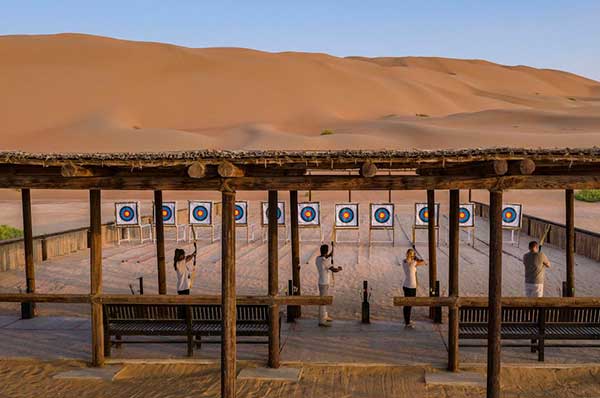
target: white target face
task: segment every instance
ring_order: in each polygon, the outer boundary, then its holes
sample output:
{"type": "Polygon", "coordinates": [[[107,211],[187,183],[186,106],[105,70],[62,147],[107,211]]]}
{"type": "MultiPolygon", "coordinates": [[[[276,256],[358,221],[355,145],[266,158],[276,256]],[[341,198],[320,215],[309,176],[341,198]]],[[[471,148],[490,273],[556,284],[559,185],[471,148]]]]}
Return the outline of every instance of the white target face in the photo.
{"type": "MultiPolygon", "coordinates": [[[[160,211],[163,221],[163,225],[176,225],[177,210],[176,201],[170,201],[168,202],[163,202],[161,213],[160,211]]],[[[153,221],[156,214],[157,213],[153,212],[153,221]]],[[[153,208],[155,208],[155,204],[153,204],[153,208]]],[[[153,222],[156,223],[156,221],[153,222]]]]}
{"type": "Polygon", "coordinates": [[[235,202],[234,211],[234,216],[235,224],[240,225],[247,225],[248,221],[248,202],[246,201],[237,201],[235,202]]]}
{"type": "Polygon", "coordinates": [[[475,223],[474,203],[467,203],[465,204],[461,204],[459,208],[458,216],[459,220],[459,227],[474,227],[475,223]]]}
{"type": "MultiPolygon", "coordinates": [[[[285,204],[283,201],[279,201],[281,202],[278,202],[277,215],[277,224],[280,225],[285,225],[285,204]]],[[[262,225],[268,225],[268,202],[262,202],[262,225]]]]}
{"type": "Polygon", "coordinates": [[[298,204],[298,226],[316,226],[320,225],[320,202],[304,202],[298,204]]]}
{"type": "Polygon", "coordinates": [[[335,224],[336,228],[359,228],[359,205],[356,203],[346,203],[344,204],[335,204],[335,224]]]}
{"type": "Polygon", "coordinates": [[[504,204],[502,211],[502,225],[504,228],[519,229],[521,228],[522,218],[522,204],[504,204]]]}
{"type": "Polygon", "coordinates": [[[387,227],[393,227],[394,223],[394,204],[385,203],[387,204],[370,204],[371,222],[371,227],[387,227]]]}
{"type": "Polygon", "coordinates": [[[212,217],[212,209],[213,203],[210,201],[189,201],[188,212],[189,210],[189,224],[198,225],[212,225],[213,220],[212,217]]]}
{"type": "Polygon", "coordinates": [[[140,225],[139,210],[139,202],[120,202],[115,204],[115,211],[116,225],[140,225]]]}
{"type": "MultiPolygon", "coordinates": [[[[427,203],[415,203],[415,216],[414,220],[415,226],[427,226],[429,222],[429,212],[428,208],[427,203]]],[[[439,203],[435,203],[435,226],[439,225],[440,206],[439,203]]]]}

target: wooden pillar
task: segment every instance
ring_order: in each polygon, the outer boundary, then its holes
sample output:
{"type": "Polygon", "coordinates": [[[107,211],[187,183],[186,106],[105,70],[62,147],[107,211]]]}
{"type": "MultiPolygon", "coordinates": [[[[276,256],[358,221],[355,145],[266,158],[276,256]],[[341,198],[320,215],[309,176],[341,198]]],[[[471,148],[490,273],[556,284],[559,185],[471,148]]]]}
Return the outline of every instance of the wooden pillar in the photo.
{"type": "MultiPolygon", "coordinates": [[[[427,202],[429,219],[428,224],[428,247],[429,269],[429,295],[432,296],[435,292],[437,277],[437,257],[436,242],[437,242],[435,221],[437,216],[435,206],[435,190],[427,190],[427,202]]],[[[430,317],[434,319],[434,314],[437,308],[431,306],[430,311],[430,317]]]]}
{"type": "MultiPolygon", "coordinates": [[[[90,294],[94,296],[102,293],[102,239],[101,226],[102,222],[101,217],[101,191],[93,188],[90,192],[90,294]]],[[[91,303],[92,323],[92,366],[102,366],[104,362],[104,351],[103,320],[102,305],[98,303],[91,303]]]]}
{"type": "Polygon", "coordinates": [[[154,216],[156,232],[156,249],[157,257],[158,279],[158,290],[159,294],[167,294],[166,277],[165,243],[164,240],[164,225],[162,213],[163,201],[162,191],[156,190],[154,193],[154,216]]]}
{"type": "MultiPolygon", "coordinates": [[[[290,207],[291,229],[291,246],[292,268],[292,277],[293,295],[301,295],[300,266],[300,249],[299,238],[298,215],[298,192],[294,190],[295,191],[290,191],[290,207]]],[[[301,306],[295,306],[293,309],[293,319],[301,317],[301,306]]]]}
{"type": "MultiPolygon", "coordinates": [[[[31,210],[31,199],[30,190],[26,188],[21,190],[22,196],[22,210],[24,242],[25,271],[26,281],[26,293],[35,293],[35,271],[33,249],[32,215],[31,210]]],[[[31,302],[25,302],[21,304],[21,315],[23,319],[32,319],[35,315],[35,303],[31,302]]]]}
{"type": "Polygon", "coordinates": [[[566,236],[566,286],[567,288],[565,294],[568,297],[573,297],[575,294],[575,240],[574,203],[574,191],[570,189],[565,190],[566,220],[565,224],[566,228],[565,232],[566,236]]]}
{"type": "MultiPolygon", "coordinates": [[[[277,213],[278,191],[269,191],[268,194],[268,296],[276,296],[278,293],[278,236],[277,213]]],[[[279,336],[279,309],[277,304],[270,304],[270,311],[269,340],[269,354],[268,363],[269,367],[276,368],[280,367],[279,336]]]]}
{"type": "Polygon", "coordinates": [[[235,247],[235,222],[234,218],[235,198],[235,192],[222,191],[222,328],[223,332],[221,350],[221,398],[233,398],[236,394],[236,311],[235,247]]]}
{"type": "Polygon", "coordinates": [[[502,245],[503,241],[502,218],[502,191],[490,191],[489,222],[490,233],[489,256],[489,290],[488,294],[489,302],[488,331],[487,398],[500,398],[501,346],[501,308],[502,258],[502,245]]]}
{"type": "MultiPolygon", "coordinates": [[[[459,291],[459,219],[458,217],[460,201],[460,190],[450,190],[449,211],[449,296],[459,296],[459,291]]],[[[448,351],[449,349],[448,362],[448,370],[453,371],[458,371],[459,366],[458,329],[458,308],[454,307],[450,307],[449,312],[448,351]]]]}

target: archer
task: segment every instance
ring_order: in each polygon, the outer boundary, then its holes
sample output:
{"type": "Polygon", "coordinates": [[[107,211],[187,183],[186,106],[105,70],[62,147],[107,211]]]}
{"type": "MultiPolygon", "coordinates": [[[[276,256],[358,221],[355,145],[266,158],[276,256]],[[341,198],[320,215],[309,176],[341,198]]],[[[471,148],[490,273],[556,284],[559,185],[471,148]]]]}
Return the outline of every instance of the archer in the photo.
{"type": "Polygon", "coordinates": [[[189,295],[193,277],[195,272],[196,266],[197,246],[194,240],[194,251],[191,255],[186,255],[184,250],[176,247],[174,254],[174,266],[177,276],[177,293],[180,295],[189,295]]]}
{"type": "MultiPolygon", "coordinates": [[[[333,274],[342,271],[342,266],[336,267],[333,264],[333,252],[334,247],[332,241],[332,250],[328,253],[330,247],[326,244],[321,245],[320,250],[320,255],[316,259],[316,265],[319,276],[318,285],[320,296],[327,296],[329,291],[330,281],[333,274]]],[[[327,306],[321,305],[319,308],[319,326],[326,327],[330,327],[332,321],[327,312],[327,306]]]]}

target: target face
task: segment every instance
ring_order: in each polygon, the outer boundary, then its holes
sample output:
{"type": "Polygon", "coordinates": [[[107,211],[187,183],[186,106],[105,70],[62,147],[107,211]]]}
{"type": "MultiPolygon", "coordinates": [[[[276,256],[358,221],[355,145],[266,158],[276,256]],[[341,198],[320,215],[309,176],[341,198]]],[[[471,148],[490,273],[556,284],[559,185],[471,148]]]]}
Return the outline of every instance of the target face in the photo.
{"type": "Polygon", "coordinates": [[[305,202],[298,204],[298,222],[299,226],[316,226],[320,225],[320,204],[317,202],[305,202]]]}
{"type": "Polygon", "coordinates": [[[394,223],[394,204],[370,204],[371,214],[371,227],[393,227],[394,223]]]}
{"type": "Polygon", "coordinates": [[[473,227],[475,219],[474,214],[474,206],[472,203],[460,204],[458,215],[459,219],[459,227],[473,227]]]}
{"type": "Polygon", "coordinates": [[[189,201],[189,223],[199,225],[212,225],[212,209],[213,203],[209,201],[189,201]]]}
{"type": "MultiPolygon", "coordinates": [[[[429,222],[429,211],[427,203],[415,203],[415,226],[427,226],[429,222]]],[[[439,224],[439,216],[440,212],[439,210],[440,206],[439,203],[435,203],[435,225],[438,226],[439,224]]]]}
{"type": "MultiPolygon", "coordinates": [[[[285,225],[285,204],[283,201],[279,201],[281,202],[278,202],[277,215],[277,224],[280,225],[285,225]]],[[[264,225],[268,225],[268,202],[262,202],[262,224],[264,225]]]]}
{"type": "MultiPolygon", "coordinates": [[[[176,202],[163,202],[162,210],[161,213],[164,225],[176,225],[176,213],[177,215],[176,206],[176,202]]],[[[153,220],[155,215],[153,212],[153,220]]],[[[153,207],[155,206],[153,203],[153,207]]]]}
{"type": "Polygon", "coordinates": [[[349,203],[345,204],[335,204],[335,224],[336,228],[355,228],[359,227],[359,214],[358,212],[359,208],[357,203],[349,203]]]}
{"type": "Polygon", "coordinates": [[[122,203],[115,203],[116,225],[139,225],[139,219],[138,214],[139,206],[138,202],[124,202],[122,203]]]}
{"type": "Polygon", "coordinates": [[[507,204],[503,206],[502,213],[502,226],[506,228],[521,228],[522,214],[521,209],[522,211],[522,204],[507,204]]]}
{"type": "Polygon", "coordinates": [[[234,210],[234,216],[235,224],[240,225],[247,225],[247,217],[248,203],[245,201],[239,201],[235,203],[234,210]]]}

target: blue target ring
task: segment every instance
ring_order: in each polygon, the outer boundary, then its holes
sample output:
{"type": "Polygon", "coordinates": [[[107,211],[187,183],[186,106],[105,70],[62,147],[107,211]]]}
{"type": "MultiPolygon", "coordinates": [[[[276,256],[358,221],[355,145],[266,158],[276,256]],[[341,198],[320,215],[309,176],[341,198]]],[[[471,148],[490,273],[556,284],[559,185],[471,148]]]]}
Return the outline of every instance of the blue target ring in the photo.
{"type": "Polygon", "coordinates": [[[506,223],[512,223],[516,220],[517,216],[517,213],[514,208],[508,207],[510,208],[505,208],[502,212],[502,220],[506,223]]]}
{"type": "Polygon", "coordinates": [[[378,208],[374,213],[375,220],[379,223],[387,223],[390,219],[391,216],[389,211],[385,208],[378,208]]]}
{"type": "Polygon", "coordinates": [[[243,219],[244,215],[244,211],[243,207],[239,205],[235,205],[234,211],[234,215],[235,221],[239,221],[243,219]]]}
{"type": "Polygon", "coordinates": [[[350,223],[354,220],[355,214],[354,216],[354,211],[350,208],[348,207],[344,207],[339,211],[338,216],[341,222],[346,223],[350,223]]]}
{"type": "Polygon", "coordinates": [[[459,210],[459,221],[461,224],[465,224],[468,223],[471,217],[471,213],[470,213],[469,209],[462,207],[459,210]]]}
{"type": "MultiPolygon", "coordinates": [[[[276,214],[276,218],[279,219],[281,216],[282,215],[281,210],[278,206],[277,208],[276,214]]],[[[267,207],[266,214],[268,220],[269,211],[269,208],[267,207]]]]}
{"type": "Polygon", "coordinates": [[[199,205],[200,206],[196,206],[193,210],[193,215],[194,219],[200,222],[204,221],[208,218],[209,214],[208,210],[205,206],[199,205]]]}
{"type": "Polygon", "coordinates": [[[162,215],[163,221],[167,221],[170,220],[173,215],[172,209],[170,207],[162,205],[162,215]]]}
{"type": "Polygon", "coordinates": [[[427,223],[429,220],[429,216],[428,207],[422,207],[418,214],[419,218],[422,222],[427,223]]]}
{"type": "Polygon", "coordinates": [[[132,221],[135,217],[135,213],[133,208],[129,206],[123,206],[119,211],[119,215],[122,220],[126,222],[128,222],[132,221]]]}
{"type": "Polygon", "coordinates": [[[315,219],[316,215],[316,210],[311,207],[304,207],[301,212],[301,219],[305,222],[311,222],[315,219]]]}

